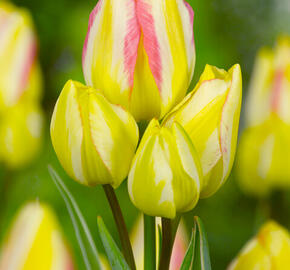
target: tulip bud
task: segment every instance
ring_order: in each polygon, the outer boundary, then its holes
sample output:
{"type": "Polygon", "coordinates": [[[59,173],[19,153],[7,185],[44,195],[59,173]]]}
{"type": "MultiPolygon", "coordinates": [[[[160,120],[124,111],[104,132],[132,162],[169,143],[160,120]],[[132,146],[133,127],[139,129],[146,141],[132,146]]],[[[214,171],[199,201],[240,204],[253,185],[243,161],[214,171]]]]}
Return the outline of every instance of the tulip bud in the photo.
{"type": "Polygon", "coordinates": [[[191,210],[196,204],[199,198],[200,184],[202,180],[202,175],[198,157],[188,135],[179,124],[173,123],[172,128],[161,127],[156,119],[153,119],[148,126],[142,139],[132,163],[128,179],[128,188],[131,199],[135,206],[148,215],[156,216],[160,216],[173,219],[177,212],[183,212],[191,210]]]}
{"type": "Polygon", "coordinates": [[[239,182],[242,189],[247,193],[260,196],[268,195],[272,188],[290,187],[290,174],[288,157],[290,149],[290,126],[286,124],[275,114],[272,114],[269,119],[262,124],[248,128],[243,133],[240,140],[237,158],[237,170],[239,177],[239,182]]]}
{"type": "Polygon", "coordinates": [[[32,103],[20,103],[8,109],[7,109],[0,119],[0,158],[9,168],[18,168],[26,165],[33,160],[40,150],[42,141],[43,120],[43,113],[40,107],[32,103]]]}
{"type": "Polygon", "coordinates": [[[248,242],[235,260],[231,264],[227,270],[247,270],[254,269],[273,270],[271,269],[288,270],[290,263],[290,235],[285,229],[274,222],[270,221],[264,225],[256,237],[248,242]]]}
{"type": "Polygon", "coordinates": [[[20,99],[27,99],[30,101],[34,101],[39,100],[40,93],[42,88],[41,75],[39,67],[36,61],[36,39],[31,18],[28,12],[22,9],[19,9],[6,2],[1,2],[0,5],[0,111],[3,112],[7,107],[11,107],[18,103],[20,99]]]}
{"type": "Polygon", "coordinates": [[[233,163],[235,154],[241,104],[242,88],[242,81],[240,67],[239,65],[235,65],[227,72],[213,66],[207,65],[195,89],[178,105],[165,118],[164,125],[169,126],[175,121],[182,125],[190,137],[196,149],[200,159],[204,177],[203,184],[201,188],[201,197],[208,197],[215,193],[227,178],[231,170],[233,163]]]}
{"type": "Polygon", "coordinates": [[[51,138],[56,153],[62,165],[66,171],[72,178],[81,183],[89,186],[93,186],[97,184],[110,184],[116,189],[126,177],[138,142],[138,128],[136,123],[131,115],[119,106],[109,103],[105,97],[98,91],[94,89],[73,81],[68,81],[61,92],[54,110],[51,125],[51,138]]]}
{"type": "Polygon", "coordinates": [[[161,118],[175,105],[183,98],[192,79],[195,62],[195,51],[193,33],[193,12],[189,4],[183,0],[166,0],[162,1],[150,0],[130,0],[118,1],[100,0],[92,12],[89,21],[89,27],[83,51],[83,68],[85,79],[87,84],[101,90],[108,100],[115,104],[120,104],[130,111],[136,120],[149,120],[154,117],[161,118]]]}
{"type": "Polygon", "coordinates": [[[277,114],[284,122],[290,124],[290,47],[290,37],[280,37],[275,50],[264,48],[259,51],[255,64],[252,78],[246,104],[246,122],[247,126],[253,126],[261,124],[273,113],[277,114]]]}
{"type": "Polygon", "coordinates": [[[2,248],[2,252],[0,258],[0,269],[5,270],[14,269],[23,270],[27,269],[32,270],[72,270],[73,268],[72,260],[65,243],[58,223],[54,214],[48,206],[35,202],[31,202],[22,207],[15,219],[9,232],[2,248]]]}

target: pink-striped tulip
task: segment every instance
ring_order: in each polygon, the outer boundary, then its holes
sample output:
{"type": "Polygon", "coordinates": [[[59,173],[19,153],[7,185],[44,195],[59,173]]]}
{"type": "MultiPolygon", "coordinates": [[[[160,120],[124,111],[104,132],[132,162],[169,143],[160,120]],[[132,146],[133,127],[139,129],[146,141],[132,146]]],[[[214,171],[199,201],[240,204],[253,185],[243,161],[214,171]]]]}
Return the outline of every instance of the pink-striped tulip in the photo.
{"type": "Polygon", "coordinates": [[[14,106],[20,99],[38,100],[39,98],[42,86],[41,83],[41,74],[39,66],[36,60],[36,39],[31,18],[29,13],[26,10],[14,7],[13,5],[4,1],[0,3],[0,111],[4,111],[8,107],[14,106]]]}
{"type": "Polygon", "coordinates": [[[193,12],[188,3],[183,0],[100,0],[90,15],[88,32],[83,49],[83,68],[85,79],[87,84],[102,91],[109,101],[123,106],[132,113],[136,120],[148,120],[154,117],[161,118],[175,105],[183,98],[191,81],[195,63],[195,52],[193,32],[193,12]]]}
{"type": "Polygon", "coordinates": [[[65,243],[55,215],[48,206],[35,202],[30,202],[21,208],[3,245],[0,260],[0,270],[73,270],[73,266],[71,256],[65,243]]]}

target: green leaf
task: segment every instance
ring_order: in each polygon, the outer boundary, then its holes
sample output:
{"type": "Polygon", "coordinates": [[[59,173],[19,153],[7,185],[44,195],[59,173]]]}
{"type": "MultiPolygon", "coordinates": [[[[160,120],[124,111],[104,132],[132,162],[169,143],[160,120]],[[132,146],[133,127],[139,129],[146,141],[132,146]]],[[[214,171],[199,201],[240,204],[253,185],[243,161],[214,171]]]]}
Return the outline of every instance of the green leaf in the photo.
{"type": "Polygon", "coordinates": [[[196,242],[194,256],[193,265],[192,270],[211,270],[211,265],[209,251],[207,239],[206,234],[203,223],[199,217],[194,217],[195,221],[196,235],[196,242]]]}
{"type": "Polygon", "coordinates": [[[84,262],[88,270],[96,268],[101,269],[100,259],[99,254],[96,247],[92,237],[91,233],[85,220],[73,196],[68,189],[60,177],[53,168],[49,164],[48,169],[50,174],[65,203],[71,219],[75,232],[78,243],[80,247],[84,262]],[[89,254],[88,247],[90,248],[90,251],[93,255],[93,259],[90,260],[88,254],[89,254]],[[83,239],[81,231],[83,231],[87,239],[83,239]],[[84,240],[87,241],[88,245],[84,244],[84,240]]]}
{"type": "Polygon", "coordinates": [[[196,224],[195,222],[194,227],[192,230],[191,239],[186,253],[181,266],[180,270],[190,270],[192,266],[194,258],[194,254],[196,241],[196,224]]]}
{"type": "Polygon", "coordinates": [[[107,229],[101,217],[98,217],[97,221],[98,225],[98,227],[102,242],[106,252],[108,258],[112,269],[115,270],[122,270],[122,269],[126,270],[130,270],[130,269],[123,256],[121,252],[114,241],[107,229]]]}

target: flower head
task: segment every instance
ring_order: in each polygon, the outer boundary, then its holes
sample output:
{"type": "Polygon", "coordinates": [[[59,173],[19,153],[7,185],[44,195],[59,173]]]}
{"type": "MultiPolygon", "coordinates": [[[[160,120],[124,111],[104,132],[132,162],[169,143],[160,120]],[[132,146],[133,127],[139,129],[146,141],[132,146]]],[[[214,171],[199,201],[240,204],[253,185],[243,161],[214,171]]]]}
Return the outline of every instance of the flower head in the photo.
{"type": "Polygon", "coordinates": [[[107,99],[114,104],[120,104],[130,111],[136,120],[149,120],[154,117],[161,118],[175,105],[183,98],[192,79],[195,62],[195,52],[193,34],[193,12],[190,6],[183,0],[166,0],[162,1],[150,0],[126,0],[122,1],[114,0],[100,0],[90,15],[89,27],[83,51],[83,68],[85,79],[87,84],[101,90],[107,99]]]}

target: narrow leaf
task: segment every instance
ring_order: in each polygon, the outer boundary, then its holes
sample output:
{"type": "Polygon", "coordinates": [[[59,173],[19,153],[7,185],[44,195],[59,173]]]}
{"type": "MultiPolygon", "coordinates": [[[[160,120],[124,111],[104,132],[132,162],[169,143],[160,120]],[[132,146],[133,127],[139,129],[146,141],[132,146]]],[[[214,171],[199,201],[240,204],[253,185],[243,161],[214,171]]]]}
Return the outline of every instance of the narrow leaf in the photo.
{"type": "Polygon", "coordinates": [[[211,265],[209,251],[207,239],[206,234],[203,223],[199,217],[195,217],[196,233],[196,242],[193,265],[192,269],[195,270],[211,270],[211,265]]]}
{"type": "Polygon", "coordinates": [[[96,247],[92,237],[91,233],[85,220],[73,196],[68,189],[60,177],[53,168],[49,164],[48,169],[50,174],[65,203],[72,221],[74,228],[77,240],[79,244],[83,257],[87,269],[91,269],[91,268],[87,254],[86,247],[81,236],[81,232],[80,228],[78,224],[81,223],[81,228],[84,232],[92,252],[94,256],[94,265],[98,266],[99,269],[101,269],[100,259],[99,254],[96,247]]]}
{"type": "Polygon", "coordinates": [[[98,225],[98,227],[102,242],[106,252],[108,258],[112,269],[115,270],[130,270],[130,269],[123,256],[123,255],[117,246],[107,229],[101,217],[98,217],[97,221],[98,225]]]}
{"type": "Polygon", "coordinates": [[[192,266],[194,258],[194,254],[196,242],[196,224],[195,222],[194,227],[192,230],[191,239],[187,250],[181,266],[180,270],[190,270],[192,266]]]}

